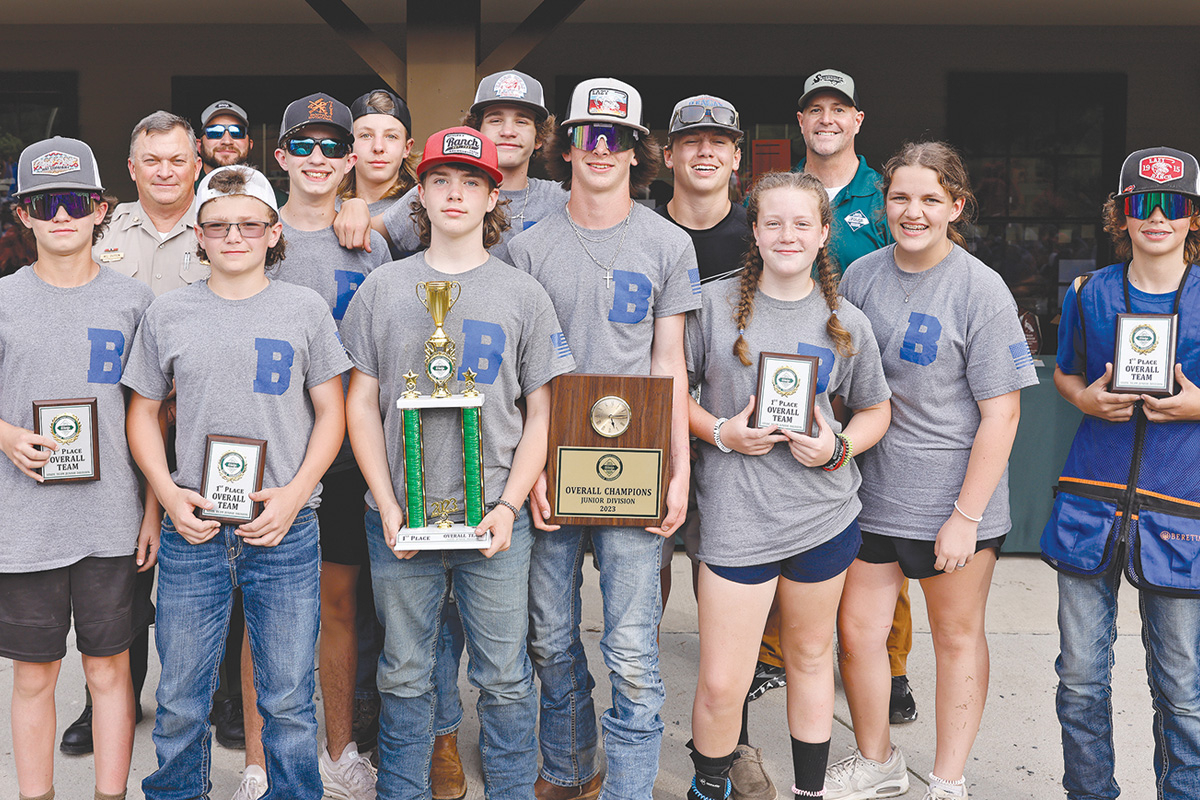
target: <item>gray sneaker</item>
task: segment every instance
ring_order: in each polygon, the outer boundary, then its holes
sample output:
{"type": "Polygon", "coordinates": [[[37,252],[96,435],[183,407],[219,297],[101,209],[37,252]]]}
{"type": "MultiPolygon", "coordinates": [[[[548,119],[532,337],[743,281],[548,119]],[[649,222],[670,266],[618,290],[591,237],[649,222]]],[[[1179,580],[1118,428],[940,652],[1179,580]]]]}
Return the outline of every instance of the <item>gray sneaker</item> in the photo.
{"type": "Polygon", "coordinates": [[[894,745],[892,754],[886,762],[876,762],[863,757],[857,749],[848,757],[827,767],[825,782],[825,800],[871,800],[902,795],[908,791],[909,783],[905,759],[899,747],[894,745]]]}
{"type": "Polygon", "coordinates": [[[255,765],[246,766],[241,783],[230,800],[258,800],[267,792],[268,784],[265,773],[262,768],[255,765]]]}
{"type": "Polygon", "coordinates": [[[775,800],[777,792],[763,765],[761,749],[739,744],[736,749],[737,757],[733,763],[729,775],[732,785],[732,800],[775,800]]]}
{"type": "Polygon", "coordinates": [[[964,787],[963,794],[955,794],[950,792],[945,789],[931,785],[927,787],[923,800],[968,800],[969,796],[964,787]]]}

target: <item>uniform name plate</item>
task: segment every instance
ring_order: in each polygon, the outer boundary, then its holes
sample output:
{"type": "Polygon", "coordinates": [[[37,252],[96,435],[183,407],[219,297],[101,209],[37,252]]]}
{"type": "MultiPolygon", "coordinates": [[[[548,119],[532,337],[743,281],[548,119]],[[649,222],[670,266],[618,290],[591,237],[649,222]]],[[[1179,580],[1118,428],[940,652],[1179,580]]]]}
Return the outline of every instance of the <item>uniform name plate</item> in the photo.
{"type": "Polygon", "coordinates": [[[96,397],[58,400],[34,401],[33,410],[36,432],[55,441],[58,449],[51,452],[49,459],[40,471],[45,483],[100,481],[100,454],[96,397]]]}
{"type": "Polygon", "coordinates": [[[637,376],[574,374],[555,377],[551,387],[551,418],[549,438],[548,491],[552,513],[549,524],[622,525],[650,527],[659,525],[665,513],[665,498],[670,452],[672,390],[673,378],[662,376],[637,376]]]}
{"type": "Polygon", "coordinates": [[[751,422],[752,427],[763,428],[771,426],[813,436],[813,422],[819,358],[794,354],[764,352],[760,353],[756,400],[751,422]]]}
{"type": "Polygon", "coordinates": [[[1177,314],[1131,314],[1123,313],[1116,316],[1116,338],[1113,362],[1113,373],[1110,391],[1116,393],[1133,393],[1154,396],[1169,396],[1175,392],[1175,378],[1174,374],[1177,321],[1177,314]]]}
{"type": "Polygon", "coordinates": [[[265,453],[267,442],[263,440],[229,436],[208,435],[206,439],[201,495],[215,505],[211,510],[197,509],[197,515],[202,519],[218,521],[223,524],[236,525],[252,521],[261,511],[263,503],[251,500],[250,494],[261,490],[265,468],[265,453]]]}

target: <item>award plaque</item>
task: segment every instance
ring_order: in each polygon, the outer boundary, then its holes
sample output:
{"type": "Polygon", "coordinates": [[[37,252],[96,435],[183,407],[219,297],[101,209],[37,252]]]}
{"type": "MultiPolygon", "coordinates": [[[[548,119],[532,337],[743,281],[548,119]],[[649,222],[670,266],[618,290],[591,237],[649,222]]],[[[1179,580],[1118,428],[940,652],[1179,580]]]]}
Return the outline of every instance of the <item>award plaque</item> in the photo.
{"type": "Polygon", "coordinates": [[[658,526],[665,514],[665,491],[669,468],[673,378],[661,376],[623,376],[572,373],[558,376],[551,384],[551,418],[549,435],[548,492],[552,513],[549,524],[658,526]]]}
{"type": "Polygon", "coordinates": [[[1116,338],[1113,361],[1113,372],[1110,391],[1116,393],[1132,393],[1156,396],[1170,396],[1175,390],[1174,374],[1177,314],[1134,314],[1122,313],[1116,315],[1116,338]]]}
{"type": "Polygon", "coordinates": [[[756,400],[750,427],[764,428],[772,426],[808,435],[816,435],[813,426],[816,389],[819,361],[817,357],[782,353],[760,352],[756,400]]]}
{"type": "Polygon", "coordinates": [[[406,523],[396,536],[395,551],[430,549],[486,549],[492,545],[491,530],[479,536],[474,532],[486,512],[483,476],[481,415],[485,395],[475,389],[475,372],[465,371],[463,393],[450,393],[448,385],[456,373],[456,345],[444,334],[443,325],[461,290],[460,284],[452,281],[431,281],[416,284],[417,295],[432,317],[436,329],[425,345],[425,372],[435,388],[430,395],[421,395],[416,388],[418,375],[410,369],[405,375],[406,389],[395,403],[402,415],[402,437],[406,523]],[[461,421],[463,494],[461,507],[458,498],[427,498],[425,489],[422,414],[431,410],[438,414],[458,410],[461,421]],[[463,523],[452,521],[450,517],[462,515],[463,523]]]}
{"type": "Polygon", "coordinates": [[[236,525],[252,521],[261,512],[262,503],[250,499],[249,495],[262,489],[265,466],[265,453],[267,442],[263,440],[228,436],[208,435],[206,439],[201,495],[215,504],[211,510],[197,509],[197,516],[203,519],[217,521],[223,524],[236,525]]]}
{"type": "Polygon", "coordinates": [[[33,401],[34,430],[40,435],[53,439],[59,447],[50,454],[49,461],[40,469],[44,484],[100,480],[100,456],[97,408],[97,399],[93,398],[33,401]]]}

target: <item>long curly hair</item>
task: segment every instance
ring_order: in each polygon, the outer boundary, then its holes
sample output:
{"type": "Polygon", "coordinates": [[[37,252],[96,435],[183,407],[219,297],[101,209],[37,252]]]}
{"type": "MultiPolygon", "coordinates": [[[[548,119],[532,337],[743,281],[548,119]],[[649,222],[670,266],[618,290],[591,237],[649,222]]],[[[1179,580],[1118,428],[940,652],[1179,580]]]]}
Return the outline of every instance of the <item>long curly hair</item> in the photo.
{"type": "MultiPolygon", "coordinates": [[[[485,214],[483,228],[483,246],[488,250],[502,241],[504,232],[510,228],[510,223],[505,209],[506,201],[498,201],[495,207],[485,214]]],[[[409,216],[414,222],[422,248],[428,248],[431,243],[431,222],[427,211],[418,194],[411,199],[409,216]]],[[[472,174],[487,181],[490,188],[496,188],[495,181],[482,170],[465,164],[451,164],[456,168],[472,174]]]]}
{"type": "MultiPolygon", "coordinates": [[[[752,361],[745,331],[753,316],[755,297],[764,269],[762,256],[756,244],[752,244],[742,259],[739,277],[739,291],[732,315],[739,334],[732,350],[744,366],[752,366],[752,361]]],[[[756,182],[750,194],[747,209],[747,220],[753,226],[757,223],[761,198],[769,191],[783,188],[807,191],[817,203],[822,226],[830,226],[832,221],[832,212],[826,189],[818,178],[808,173],[790,172],[772,172],[764,175],[756,182]]],[[[818,252],[815,260],[818,276],[817,282],[830,312],[826,325],[826,331],[833,341],[838,354],[847,357],[855,354],[851,334],[843,325],[836,314],[841,300],[837,292],[839,275],[835,261],[828,251],[828,241],[818,252]]]]}

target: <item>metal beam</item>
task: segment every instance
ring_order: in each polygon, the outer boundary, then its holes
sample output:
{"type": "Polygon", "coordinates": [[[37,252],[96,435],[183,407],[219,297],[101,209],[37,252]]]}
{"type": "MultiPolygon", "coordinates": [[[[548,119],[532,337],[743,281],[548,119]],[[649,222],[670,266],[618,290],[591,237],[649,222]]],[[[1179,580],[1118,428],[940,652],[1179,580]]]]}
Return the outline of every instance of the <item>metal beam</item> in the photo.
{"type": "Polygon", "coordinates": [[[581,6],[585,0],[543,0],[517,28],[479,63],[476,72],[477,81],[490,74],[515,67],[539,44],[543,41],[581,6]]]}
{"type": "Polygon", "coordinates": [[[307,4],[346,42],[367,65],[376,72],[391,89],[403,97],[407,92],[407,64],[385,43],[341,0],[306,0],[307,4]]]}

